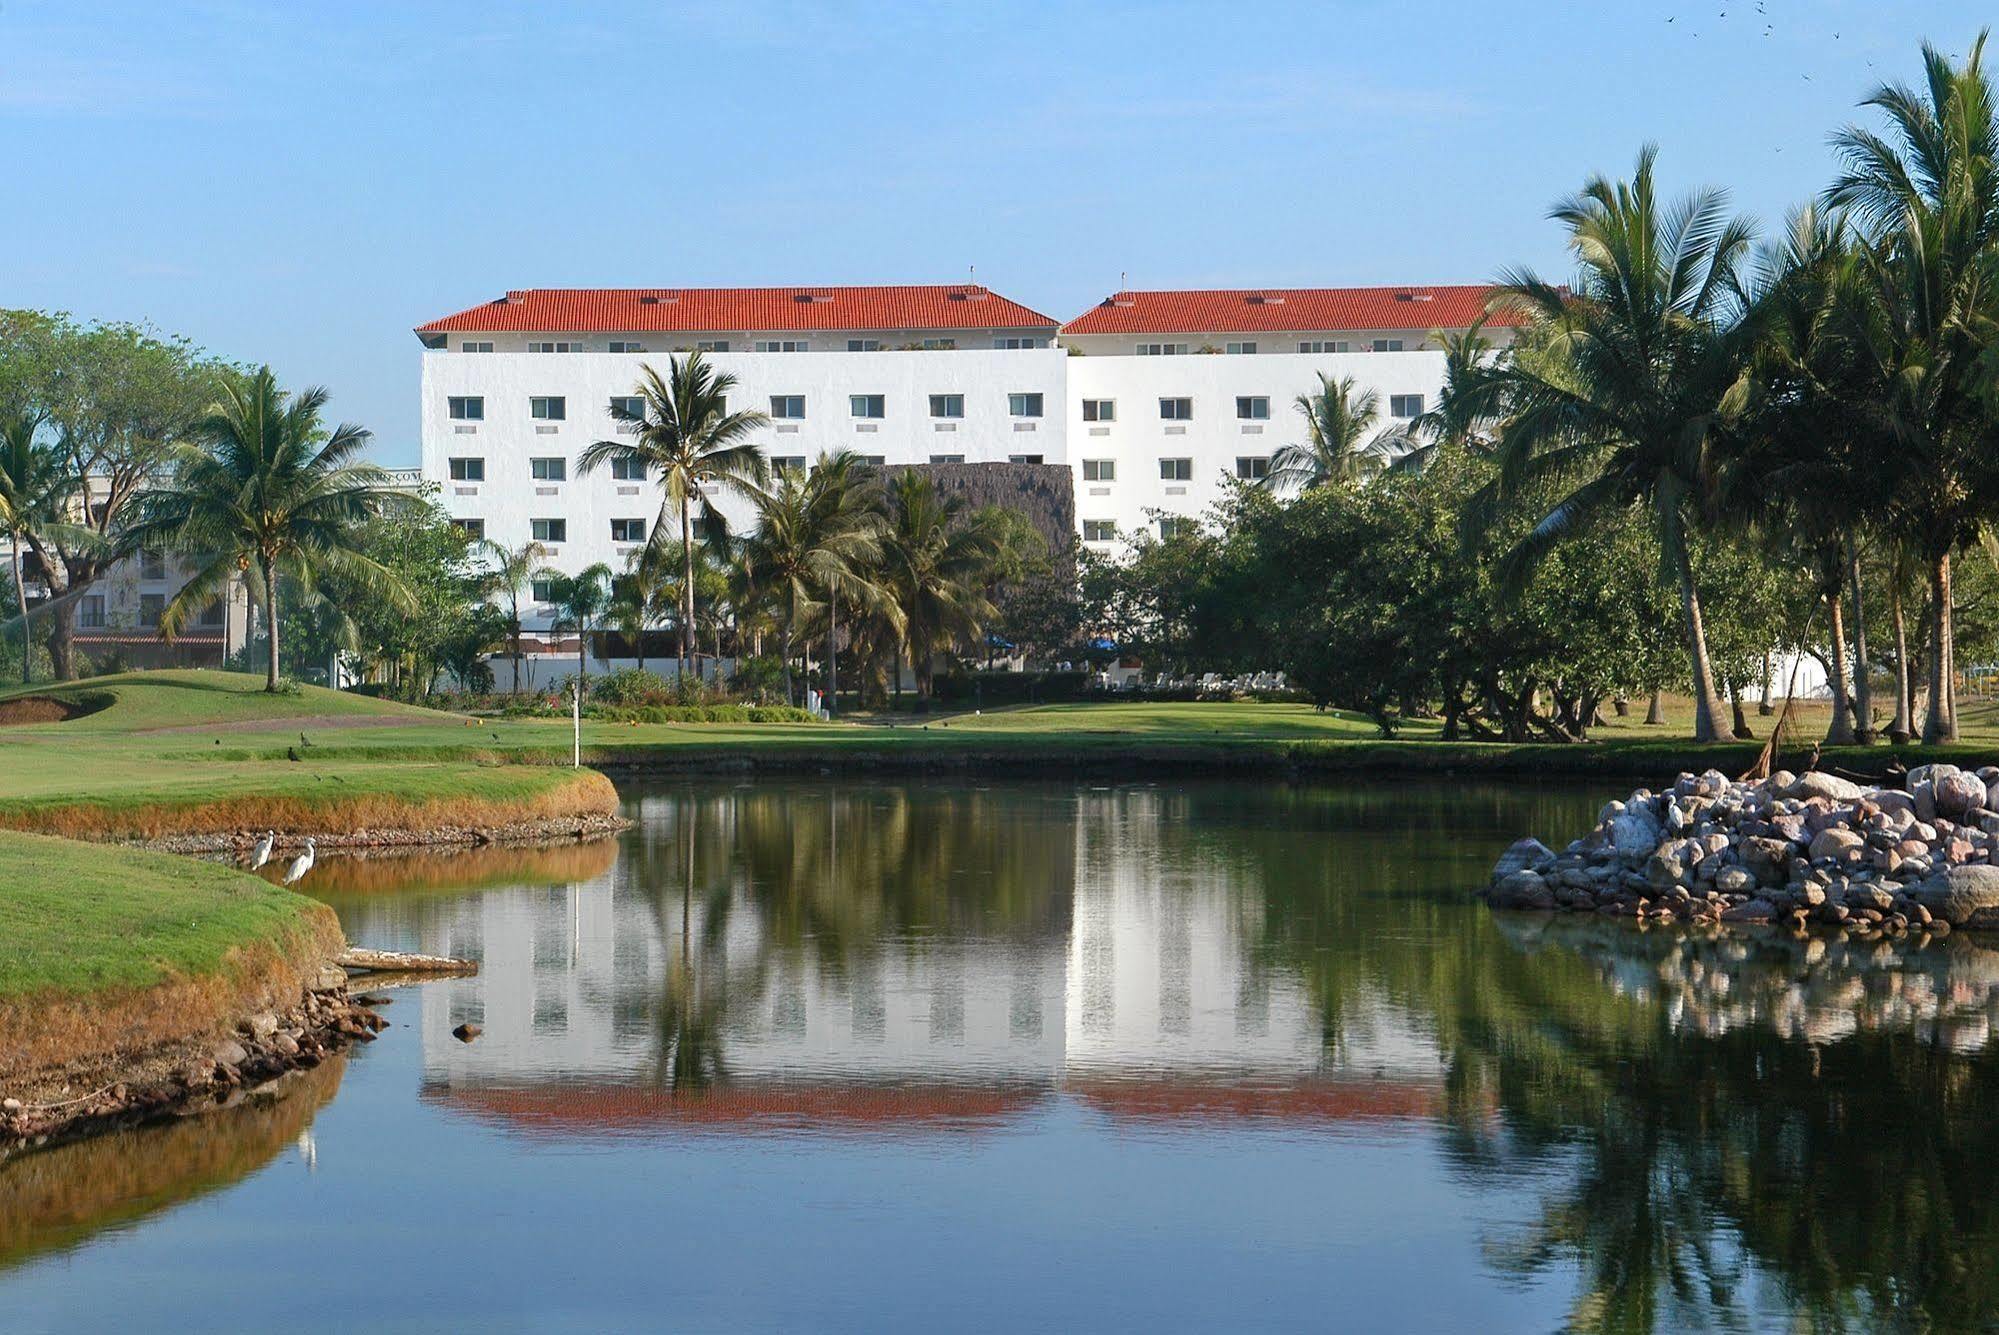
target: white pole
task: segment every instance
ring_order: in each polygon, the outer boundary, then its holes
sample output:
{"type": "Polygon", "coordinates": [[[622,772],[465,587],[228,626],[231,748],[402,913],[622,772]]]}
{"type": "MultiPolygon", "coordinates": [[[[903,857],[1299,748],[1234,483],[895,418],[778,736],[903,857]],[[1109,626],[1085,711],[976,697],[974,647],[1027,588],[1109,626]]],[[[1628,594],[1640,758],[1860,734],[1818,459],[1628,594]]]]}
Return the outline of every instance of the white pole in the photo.
{"type": "Polygon", "coordinates": [[[580,715],[581,683],[572,683],[572,711],[573,733],[572,764],[573,768],[580,768],[580,715]]]}

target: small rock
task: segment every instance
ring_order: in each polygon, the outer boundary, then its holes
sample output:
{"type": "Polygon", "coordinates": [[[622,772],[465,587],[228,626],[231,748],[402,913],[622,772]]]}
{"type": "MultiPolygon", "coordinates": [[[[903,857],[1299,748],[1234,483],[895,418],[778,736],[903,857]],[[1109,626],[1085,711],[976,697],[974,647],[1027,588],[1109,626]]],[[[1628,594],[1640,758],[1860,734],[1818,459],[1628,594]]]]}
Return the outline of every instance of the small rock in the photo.
{"type": "Polygon", "coordinates": [[[1975,775],[1960,771],[1933,781],[1936,807],[1939,814],[1958,820],[1968,819],[1983,808],[1987,799],[1986,785],[1975,775]]]}
{"type": "Polygon", "coordinates": [[[267,1011],[252,1016],[245,1022],[248,1032],[254,1037],[260,1039],[268,1038],[275,1033],[278,1027],[278,1022],[275,1016],[267,1011]]]}
{"type": "Polygon", "coordinates": [[[243,1045],[233,1040],[226,1040],[217,1046],[212,1055],[214,1061],[222,1066],[233,1067],[239,1065],[247,1059],[248,1054],[243,1045]]]}
{"type": "Polygon", "coordinates": [[[22,1111],[24,1105],[18,1098],[8,1097],[0,1100],[0,1110],[10,1114],[22,1111]]]}
{"type": "MultiPolygon", "coordinates": [[[[481,1035],[483,1031],[482,1027],[476,1024],[468,1023],[462,1023],[451,1031],[454,1038],[464,1043],[470,1043],[481,1035]]],[[[1549,907],[1553,904],[1552,895],[1549,896],[1549,907]]],[[[1521,873],[1526,876],[1533,873],[1521,873]]],[[[1535,877],[1536,882],[1541,878],[1535,877]]]]}
{"type": "Polygon", "coordinates": [[[1826,828],[1814,837],[1808,851],[1808,856],[1815,861],[1821,858],[1843,859],[1849,849],[1860,849],[1865,842],[1861,836],[1848,829],[1835,826],[1826,828]]]}
{"type": "Polygon", "coordinates": [[[1786,795],[1793,798],[1802,799],[1820,797],[1836,802],[1852,802],[1863,796],[1866,790],[1859,785],[1832,774],[1820,771],[1810,771],[1798,777],[1786,795]]]}

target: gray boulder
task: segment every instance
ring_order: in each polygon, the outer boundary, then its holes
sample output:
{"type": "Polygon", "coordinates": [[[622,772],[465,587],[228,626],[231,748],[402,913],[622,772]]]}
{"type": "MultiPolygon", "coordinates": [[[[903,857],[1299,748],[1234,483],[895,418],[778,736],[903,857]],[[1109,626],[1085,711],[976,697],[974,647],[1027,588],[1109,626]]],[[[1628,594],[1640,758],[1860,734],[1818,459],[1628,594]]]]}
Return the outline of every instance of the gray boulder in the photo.
{"type": "Polygon", "coordinates": [[[1835,802],[1852,802],[1863,796],[1866,790],[1857,784],[1832,774],[1820,771],[1811,771],[1797,777],[1786,796],[1799,799],[1823,797],[1835,802]]]}
{"type": "Polygon", "coordinates": [[[1955,820],[1964,820],[1983,808],[1987,799],[1986,785],[1976,775],[1960,771],[1933,781],[1936,808],[1940,814],[1955,820]]]}
{"type": "Polygon", "coordinates": [[[1553,852],[1535,838],[1529,837],[1518,840],[1507,848],[1495,863],[1491,878],[1495,883],[1518,871],[1535,869],[1554,858],[1553,852]]]}
{"type": "Polygon", "coordinates": [[[1611,825],[1611,840],[1613,848],[1622,856],[1635,861],[1650,855],[1664,836],[1663,828],[1647,808],[1633,804],[1614,818],[1611,825]]]}
{"type": "Polygon", "coordinates": [[[1488,893],[1488,901],[1493,908],[1512,909],[1554,909],[1557,903],[1554,892],[1538,874],[1530,870],[1520,870],[1510,874],[1496,883],[1488,893]]]}
{"type": "Polygon", "coordinates": [[[1933,874],[1909,891],[1909,897],[1936,917],[1955,926],[1966,924],[1980,910],[1999,907],[1999,868],[1988,864],[1951,865],[1933,874]]]}

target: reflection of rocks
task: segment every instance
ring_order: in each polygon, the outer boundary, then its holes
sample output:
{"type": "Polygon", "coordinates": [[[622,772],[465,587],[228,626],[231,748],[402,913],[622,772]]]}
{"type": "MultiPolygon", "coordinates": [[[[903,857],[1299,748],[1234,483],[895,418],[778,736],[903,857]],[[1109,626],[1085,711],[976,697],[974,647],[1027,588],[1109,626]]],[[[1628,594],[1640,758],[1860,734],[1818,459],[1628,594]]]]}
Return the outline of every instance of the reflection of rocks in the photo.
{"type": "Polygon", "coordinates": [[[1569,950],[1591,962],[1613,992],[1662,1006],[1673,1030],[1713,1037],[1746,1027],[1774,1031],[1779,1037],[1826,1043],[1869,1032],[1908,1032],[1957,1052],[1983,1050],[1999,1012],[1999,952],[1967,937],[1908,936],[1899,940],[1791,936],[1782,932],[1733,933],[1648,929],[1593,917],[1509,917],[1500,924],[1501,935],[1522,951],[1569,950]]]}

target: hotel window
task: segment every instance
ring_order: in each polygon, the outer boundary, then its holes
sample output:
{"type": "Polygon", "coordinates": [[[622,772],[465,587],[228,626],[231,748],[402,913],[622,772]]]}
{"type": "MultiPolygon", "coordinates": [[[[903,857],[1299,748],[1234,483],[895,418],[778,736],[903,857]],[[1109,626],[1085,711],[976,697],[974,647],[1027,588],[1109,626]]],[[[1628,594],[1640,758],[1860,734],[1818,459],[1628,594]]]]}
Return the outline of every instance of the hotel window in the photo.
{"type": "Polygon", "coordinates": [[[928,462],[933,465],[946,464],[962,464],[966,462],[966,456],[962,454],[933,454],[928,457],[928,462]]]}
{"type": "Polygon", "coordinates": [[[531,538],[536,542],[560,544],[566,541],[566,519],[558,518],[531,518],[531,538]]]}
{"type": "Polygon", "coordinates": [[[1110,422],[1115,420],[1115,401],[1110,399],[1086,399],[1081,402],[1082,412],[1082,420],[1086,422],[1110,422]]]}
{"type": "Polygon", "coordinates": [[[765,340],[756,342],[754,346],[757,352],[771,353],[784,352],[801,352],[809,350],[809,342],[802,340],[765,340]]]}
{"type": "Polygon", "coordinates": [[[139,625],[143,628],[157,628],[160,624],[166,600],[163,594],[148,593],[140,595],[139,606],[139,625]]]}
{"type": "Polygon", "coordinates": [[[1185,518],[1169,516],[1161,516],[1158,520],[1159,533],[1162,540],[1172,540],[1181,536],[1190,536],[1196,531],[1193,521],[1185,518]]]}
{"type": "Polygon", "coordinates": [[[1237,396],[1236,401],[1236,413],[1239,419],[1250,420],[1268,420],[1270,413],[1270,402],[1268,396],[1237,396]]]}
{"type": "Polygon", "coordinates": [[[773,395],[770,399],[770,416],[774,419],[802,419],[806,417],[805,395],[773,395]]]}
{"type": "Polygon", "coordinates": [[[1138,355],[1185,355],[1189,346],[1185,343],[1142,343],[1135,346],[1135,350],[1138,355]]]}
{"type": "Polygon", "coordinates": [[[1082,475],[1085,482],[1107,482],[1114,481],[1116,476],[1116,465],[1114,460],[1106,459],[1084,459],[1082,463],[1082,475]]]}
{"type": "Polygon", "coordinates": [[[530,460],[532,478],[537,481],[566,481],[566,459],[561,457],[537,457],[530,460]]]}
{"type": "Polygon", "coordinates": [[[483,518],[457,518],[452,521],[468,541],[482,540],[485,534],[483,518]]]}
{"type": "Polygon", "coordinates": [[[1309,340],[1298,343],[1299,353],[1318,354],[1342,354],[1350,351],[1350,344],[1345,341],[1309,340]]]}
{"type": "Polygon", "coordinates": [[[153,549],[143,549],[140,556],[140,579],[151,581],[164,580],[167,576],[164,552],[153,549]]]}
{"type": "Polygon", "coordinates": [[[565,341],[539,342],[531,341],[528,345],[529,353],[573,353],[585,351],[585,345],[578,341],[565,341]]]}
{"type": "Polygon", "coordinates": [[[696,340],[696,350],[703,353],[726,353],[730,351],[730,342],[726,340],[696,340]]]}
{"type": "Polygon", "coordinates": [[[1259,481],[1268,477],[1270,461],[1267,456],[1236,457],[1236,478],[1248,481],[1259,481]]]}
{"type": "Polygon", "coordinates": [[[621,341],[613,340],[608,343],[608,352],[613,353],[643,353],[647,350],[642,343],[631,341],[621,341]]]}
{"type": "Polygon", "coordinates": [[[1186,457],[1160,458],[1160,476],[1162,480],[1182,482],[1190,481],[1192,473],[1192,459],[1186,457]]]}
{"type": "Polygon", "coordinates": [[[993,349],[1000,350],[1034,349],[1044,346],[1043,341],[1032,337],[997,337],[992,340],[993,349]]]}
{"type": "Polygon", "coordinates": [[[461,352],[468,353],[492,353],[495,349],[495,344],[489,340],[467,341],[461,342],[461,352]]]}
{"type": "Polygon", "coordinates": [[[641,518],[612,518],[610,522],[611,540],[616,543],[640,543],[646,540],[645,520],[641,518]]]}
{"type": "Polygon", "coordinates": [[[643,421],[645,414],[645,399],[640,396],[612,396],[609,401],[609,411],[611,416],[621,422],[634,423],[643,421]]]}
{"type": "Polygon", "coordinates": [[[87,594],[80,601],[77,619],[77,623],[80,628],[92,629],[103,628],[105,624],[106,600],[103,594],[87,594]]]}
{"type": "Polygon", "coordinates": [[[484,401],[482,396],[450,396],[448,400],[449,417],[454,420],[484,420],[484,401]]]}
{"type": "Polygon", "coordinates": [[[885,396],[881,394],[850,394],[850,415],[855,418],[866,419],[878,419],[885,418],[885,396]]]}
{"type": "Polygon", "coordinates": [[[881,345],[879,339],[849,339],[847,343],[847,351],[852,352],[868,352],[880,350],[881,345]]]}
{"type": "Polygon", "coordinates": [[[619,481],[644,481],[647,475],[647,465],[645,460],[629,457],[614,457],[610,464],[612,479],[619,481]]]}
{"type": "Polygon", "coordinates": [[[1044,462],[1044,456],[1040,454],[1014,454],[1009,456],[1008,463],[1040,465],[1044,462]]]}
{"type": "Polygon", "coordinates": [[[1402,339],[1379,338],[1372,341],[1372,349],[1376,352],[1399,352],[1404,350],[1404,343],[1402,339]]]}
{"type": "Polygon", "coordinates": [[[1008,409],[1010,416],[1019,417],[1040,418],[1043,414],[1044,397],[1042,393],[1010,393],[1008,397],[1008,409]]]}
{"type": "Polygon", "coordinates": [[[879,468],[885,465],[885,455],[860,455],[861,462],[870,467],[879,468]]]}
{"type": "Polygon", "coordinates": [[[929,398],[929,413],[934,418],[964,418],[964,396],[960,394],[931,394],[929,398]]]}
{"type": "Polygon", "coordinates": [[[555,421],[564,420],[566,416],[566,399],[561,396],[533,396],[530,401],[531,418],[555,421]]]}
{"type": "Polygon", "coordinates": [[[485,478],[484,458],[449,458],[448,465],[450,481],[483,482],[485,478]]]}
{"type": "Polygon", "coordinates": [[[1083,540],[1087,542],[1107,542],[1115,540],[1117,532],[1115,521],[1106,520],[1084,520],[1082,525],[1083,531],[1083,540]]]}
{"type": "Polygon", "coordinates": [[[1230,342],[1226,344],[1225,349],[1226,353],[1231,355],[1254,354],[1258,352],[1258,344],[1252,340],[1247,342],[1230,342]]]}
{"type": "Polygon", "coordinates": [[[770,461],[774,471],[804,474],[807,470],[807,459],[803,456],[777,456],[770,461]]]}
{"type": "Polygon", "coordinates": [[[531,580],[531,598],[537,603],[551,603],[554,599],[554,593],[555,581],[551,578],[544,577],[531,580]]]}
{"type": "Polygon", "coordinates": [[[922,340],[922,349],[927,350],[956,350],[956,341],[954,337],[930,337],[922,340]]]}
{"type": "Polygon", "coordinates": [[[224,604],[220,599],[216,599],[205,606],[198,615],[197,625],[207,628],[219,627],[223,624],[224,614],[224,604]]]}
{"type": "Polygon", "coordinates": [[[1390,400],[1390,416],[1396,418],[1414,418],[1422,415],[1424,411],[1424,398],[1420,393],[1406,395],[1391,395],[1390,400]]]}
{"type": "Polygon", "coordinates": [[[1159,403],[1161,420],[1178,421],[1192,420],[1192,398],[1160,398],[1159,403]]]}

